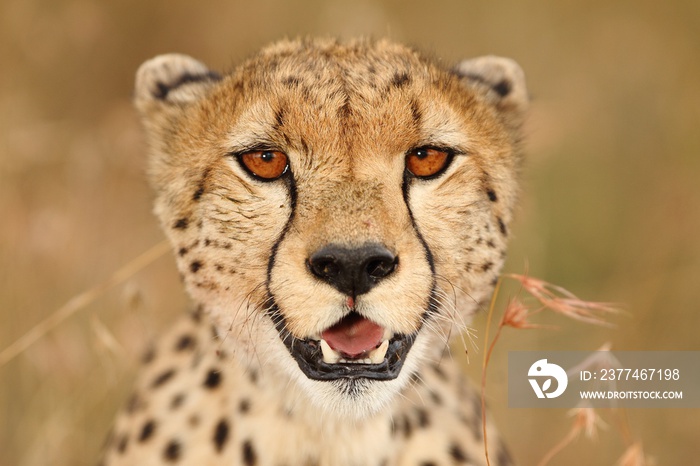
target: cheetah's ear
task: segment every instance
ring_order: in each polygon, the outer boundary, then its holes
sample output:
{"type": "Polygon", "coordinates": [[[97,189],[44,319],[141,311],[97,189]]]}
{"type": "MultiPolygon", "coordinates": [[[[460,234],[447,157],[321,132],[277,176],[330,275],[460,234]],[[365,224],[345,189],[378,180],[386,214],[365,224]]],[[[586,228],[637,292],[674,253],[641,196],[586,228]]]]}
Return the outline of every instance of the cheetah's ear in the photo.
{"type": "Polygon", "coordinates": [[[470,84],[485,90],[487,97],[502,113],[506,117],[506,121],[518,127],[522,122],[529,105],[529,96],[526,85],[524,73],[520,66],[512,59],[494,56],[485,56],[462,61],[454,69],[455,73],[470,84]]]}
{"type": "Polygon", "coordinates": [[[136,76],[134,100],[136,108],[146,117],[153,117],[152,112],[160,112],[185,106],[199,99],[213,84],[221,79],[219,74],[210,70],[202,63],[186,55],[178,54],[167,54],[157,56],[143,63],[138,70],[136,76]]]}

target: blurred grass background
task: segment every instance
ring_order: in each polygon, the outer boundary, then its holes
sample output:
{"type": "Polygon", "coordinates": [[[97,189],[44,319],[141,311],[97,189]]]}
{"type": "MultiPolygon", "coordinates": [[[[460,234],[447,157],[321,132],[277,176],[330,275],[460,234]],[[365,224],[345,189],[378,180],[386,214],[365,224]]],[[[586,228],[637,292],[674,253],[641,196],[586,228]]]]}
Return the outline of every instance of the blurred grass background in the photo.
{"type": "MultiPolygon", "coordinates": [[[[0,351],[76,294],[106,279],[117,269],[163,238],[150,212],[152,196],[144,179],[145,146],[130,100],[134,72],[141,62],[156,54],[175,51],[190,54],[219,69],[228,69],[264,44],[287,35],[386,36],[415,45],[448,61],[489,53],[513,57],[524,67],[534,100],[529,124],[524,189],[507,271],[528,273],[569,288],[583,298],[624,303],[629,315],[615,319],[616,329],[602,329],[559,321],[560,331],[506,331],[490,370],[489,402],[519,464],[534,465],[571,425],[565,411],[508,409],[504,384],[508,349],[594,349],[609,341],[618,350],[699,350],[700,196],[700,1],[464,1],[335,0],[189,1],[4,0],[0,5],[0,216],[0,351]]],[[[168,254],[79,312],[0,369],[0,465],[93,465],[113,415],[125,397],[142,347],[188,306],[171,259],[168,254]]],[[[700,457],[700,411],[647,409],[628,411],[633,433],[660,465],[686,465],[700,457]]],[[[624,448],[613,425],[594,444],[582,439],[555,458],[554,465],[614,464],[624,448]]],[[[478,375],[480,356],[472,353],[469,371],[478,375]]],[[[482,336],[484,316],[474,322],[482,336]]]]}

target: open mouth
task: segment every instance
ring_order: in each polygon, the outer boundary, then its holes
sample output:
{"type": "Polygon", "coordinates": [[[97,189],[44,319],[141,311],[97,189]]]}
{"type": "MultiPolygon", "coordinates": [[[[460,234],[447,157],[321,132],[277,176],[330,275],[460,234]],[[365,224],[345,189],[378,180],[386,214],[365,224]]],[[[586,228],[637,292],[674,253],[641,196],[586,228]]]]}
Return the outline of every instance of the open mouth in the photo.
{"type": "Polygon", "coordinates": [[[415,334],[398,334],[388,335],[384,328],[353,311],[347,315],[337,323],[322,332],[319,336],[302,340],[293,338],[286,329],[282,318],[276,324],[283,341],[305,375],[313,380],[334,380],[342,378],[365,378],[379,380],[391,380],[398,376],[408,353],[415,340],[415,334]]]}

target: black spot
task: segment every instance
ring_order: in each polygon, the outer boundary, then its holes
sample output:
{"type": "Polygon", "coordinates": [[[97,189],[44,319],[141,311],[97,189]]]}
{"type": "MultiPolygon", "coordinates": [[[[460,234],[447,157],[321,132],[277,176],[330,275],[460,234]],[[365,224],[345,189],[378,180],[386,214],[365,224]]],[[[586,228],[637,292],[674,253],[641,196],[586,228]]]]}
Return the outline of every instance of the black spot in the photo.
{"type": "Polygon", "coordinates": [[[194,201],[198,201],[201,197],[205,191],[206,186],[211,170],[208,166],[204,171],[202,176],[199,181],[197,189],[194,193],[192,199],[194,201]]]}
{"type": "Polygon", "coordinates": [[[177,393],[172,399],[170,406],[172,410],[174,410],[178,408],[183,404],[186,397],[186,395],[182,393],[177,393]]]}
{"type": "Polygon", "coordinates": [[[151,437],[152,437],[155,431],[156,426],[155,421],[150,420],[144,424],[138,439],[139,442],[143,442],[147,441],[151,437]]]}
{"type": "Polygon", "coordinates": [[[148,364],[154,360],[155,358],[156,352],[154,347],[151,347],[146,351],[142,357],[142,363],[144,364],[148,364]]]}
{"type": "Polygon", "coordinates": [[[202,320],[203,313],[204,311],[202,306],[197,307],[193,312],[192,310],[191,316],[192,320],[196,323],[200,323],[202,320]]]}
{"type": "Polygon", "coordinates": [[[352,110],[350,106],[349,102],[346,101],[338,110],[338,115],[341,119],[345,119],[349,118],[352,114],[352,110]]]}
{"type": "Polygon", "coordinates": [[[498,198],[497,195],[495,191],[491,189],[489,189],[488,191],[487,189],[487,194],[490,201],[495,202],[499,199],[498,198]]]}
{"type": "Polygon", "coordinates": [[[254,385],[256,385],[258,381],[258,374],[256,370],[252,369],[250,369],[248,373],[250,380],[254,385]]]}
{"type": "Polygon", "coordinates": [[[483,272],[487,272],[488,271],[492,268],[494,264],[490,261],[483,264],[481,268],[483,272]]]}
{"type": "Polygon", "coordinates": [[[245,414],[249,412],[251,403],[248,399],[242,399],[239,405],[239,409],[240,413],[245,414]]]}
{"type": "Polygon", "coordinates": [[[489,248],[495,248],[495,244],[493,240],[488,240],[487,243],[486,243],[489,248]]]}
{"type": "Polygon", "coordinates": [[[418,424],[420,428],[425,428],[429,427],[430,423],[430,419],[428,413],[425,409],[419,408],[415,410],[417,415],[418,420],[418,424]]]}
{"type": "Polygon", "coordinates": [[[282,84],[289,88],[300,86],[299,85],[301,82],[300,78],[296,76],[289,76],[282,79],[282,84]]]}
{"type": "Polygon", "coordinates": [[[498,217],[497,220],[501,234],[505,236],[507,235],[507,230],[505,225],[501,217],[498,217]]]}
{"type": "Polygon", "coordinates": [[[136,412],[143,407],[143,403],[138,393],[133,393],[129,399],[126,405],[125,409],[128,414],[132,414],[136,412]]]}
{"type": "Polygon", "coordinates": [[[410,77],[406,72],[400,73],[396,72],[393,76],[391,81],[391,85],[397,88],[400,88],[410,83],[411,79],[410,77]]]}
{"type": "Polygon", "coordinates": [[[409,418],[406,414],[403,418],[403,429],[405,437],[407,438],[411,437],[411,436],[413,432],[413,427],[409,418]]]}
{"type": "Polygon", "coordinates": [[[257,464],[257,455],[252,444],[250,440],[246,440],[243,444],[243,448],[242,453],[243,461],[246,466],[253,466],[257,464]]]}
{"type": "Polygon", "coordinates": [[[183,230],[187,228],[189,223],[189,222],[188,218],[184,217],[175,221],[173,225],[173,228],[183,230]]]}
{"type": "Polygon", "coordinates": [[[495,85],[493,87],[494,91],[496,91],[501,97],[505,97],[506,96],[511,92],[512,87],[510,82],[504,79],[495,85]]]}
{"type": "Polygon", "coordinates": [[[202,267],[202,262],[197,260],[198,261],[193,261],[190,265],[190,269],[192,273],[195,273],[199,271],[202,267]]]}
{"type": "Polygon", "coordinates": [[[119,439],[116,446],[117,450],[120,454],[124,454],[127,450],[128,444],[129,439],[127,434],[123,434],[119,439]]]}
{"type": "Polygon", "coordinates": [[[215,446],[217,452],[221,452],[223,449],[229,436],[229,425],[227,419],[221,419],[215,428],[214,433],[213,439],[215,446]]]}
{"type": "Polygon", "coordinates": [[[441,397],[438,393],[434,391],[430,391],[429,394],[432,400],[435,404],[439,406],[443,404],[443,401],[441,397]]]}
{"type": "Polygon", "coordinates": [[[220,385],[222,376],[220,372],[216,369],[211,369],[207,374],[204,382],[204,386],[210,389],[214,389],[220,385]]]}
{"type": "Polygon", "coordinates": [[[162,373],[157,377],[154,379],[151,385],[152,388],[156,388],[161,386],[171,379],[175,374],[177,372],[173,369],[170,369],[162,373]]]}
{"type": "Polygon", "coordinates": [[[450,454],[454,460],[460,463],[466,463],[470,461],[469,457],[465,453],[459,445],[455,443],[453,443],[450,448],[450,454]]]}
{"type": "Polygon", "coordinates": [[[418,465],[421,466],[437,466],[437,463],[436,463],[432,461],[423,461],[418,465]]]}
{"type": "Polygon", "coordinates": [[[218,272],[222,272],[224,270],[224,266],[221,264],[215,264],[215,267],[218,272]]]}
{"type": "Polygon", "coordinates": [[[445,381],[449,380],[448,376],[447,375],[444,371],[439,365],[440,364],[433,364],[432,367],[434,371],[438,376],[441,380],[445,381]]]}
{"type": "Polygon", "coordinates": [[[181,257],[188,253],[188,249],[184,247],[181,247],[178,251],[178,255],[181,257]]]}
{"type": "Polygon", "coordinates": [[[182,351],[192,349],[196,346],[196,341],[194,337],[188,334],[183,334],[179,339],[176,344],[175,349],[177,351],[182,351]]]}
{"type": "Polygon", "coordinates": [[[279,108],[281,109],[278,109],[275,115],[275,129],[277,129],[281,128],[284,124],[285,111],[284,108],[279,108]]]}
{"type": "Polygon", "coordinates": [[[178,461],[181,457],[181,453],[182,448],[180,443],[176,440],[171,440],[166,446],[164,452],[164,460],[172,462],[178,461]]]}
{"type": "Polygon", "coordinates": [[[419,126],[421,122],[422,118],[422,113],[416,101],[412,101],[411,104],[411,110],[412,114],[413,122],[415,126],[419,126]]]}

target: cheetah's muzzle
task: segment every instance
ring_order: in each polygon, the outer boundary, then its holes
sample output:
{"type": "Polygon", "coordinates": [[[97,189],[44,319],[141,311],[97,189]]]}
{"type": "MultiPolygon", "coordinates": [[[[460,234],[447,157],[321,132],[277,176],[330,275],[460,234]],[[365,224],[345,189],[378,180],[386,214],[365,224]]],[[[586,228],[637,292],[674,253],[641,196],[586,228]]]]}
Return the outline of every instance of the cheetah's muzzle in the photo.
{"type": "Polygon", "coordinates": [[[306,376],[314,380],[333,380],[345,378],[351,379],[366,378],[376,380],[391,380],[398,376],[408,353],[414,342],[416,334],[395,334],[387,339],[383,338],[384,329],[355,312],[351,312],[339,322],[323,332],[319,338],[294,339],[286,329],[283,319],[278,320],[277,327],[283,342],[306,376]]]}

